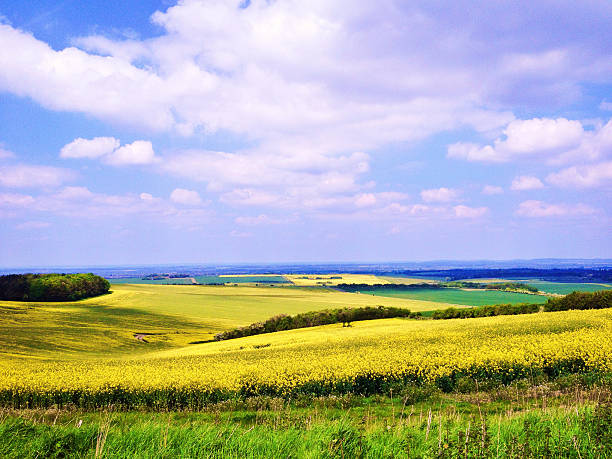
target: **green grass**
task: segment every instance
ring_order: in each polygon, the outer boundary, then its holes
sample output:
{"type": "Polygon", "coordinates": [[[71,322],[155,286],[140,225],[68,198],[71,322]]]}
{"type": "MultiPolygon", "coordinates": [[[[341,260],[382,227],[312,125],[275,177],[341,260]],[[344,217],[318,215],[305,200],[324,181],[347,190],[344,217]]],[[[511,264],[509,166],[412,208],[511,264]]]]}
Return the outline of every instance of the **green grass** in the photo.
{"type": "Polygon", "coordinates": [[[525,303],[545,303],[547,299],[545,296],[518,293],[495,291],[454,289],[455,288],[433,289],[397,290],[381,288],[374,291],[363,292],[360,295],[387,297],[447,303],[460,305],[479,306],[493,304],[504,304],[508,303],[512,304],[525,303]]]}
{"type": "Polygon", "coordinates": [[[612,454],[612,408],[607,384],[586,386],[578,379],[546,382],[536,381],[492,392],[469,391],[465,393],[443,394],[425,387],[393,396],[361,397],[350,396],[288,400],[264,397],[214,405],[202,412],[145,413],[141,412],[85,412],[70,410],[29,410],[0,412],[0,456],[8,458],[59,457],[138,457],[167,458],[171,457],[256,458],[282,457],[307,458],[518,457],[605,458],[612,454]]]}
{"type": "Polygon", "coordinates": [[[192,342],[212,339],[215,333],[246,325],[283,313],[290,314],[349,306],[384,306],[406,307],[414,311],[438,309],[449,306],[444,304],[393,298],[383,298],[359,295],[320,288],[302,288],[290,286],[185,286],[112,284],[111,294],[76,302],[64,303],[24,303],[0,301],[0,355],[73,358],[83,354],[108,357],[182,347],[192,342]],[[152,333],[145,343],[134,338],[134,333],[152,333]]]}

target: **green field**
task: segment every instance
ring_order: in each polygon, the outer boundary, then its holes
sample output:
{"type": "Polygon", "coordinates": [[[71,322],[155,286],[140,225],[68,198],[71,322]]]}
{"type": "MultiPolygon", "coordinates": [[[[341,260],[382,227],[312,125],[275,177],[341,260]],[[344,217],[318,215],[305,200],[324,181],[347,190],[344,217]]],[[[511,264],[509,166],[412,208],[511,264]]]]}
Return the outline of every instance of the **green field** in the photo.
{"type": "Polygon", "coordinates": [[[192,278],[199,284],[217,284],[224,283],[231,284],[235,283],[239,284],[246,283],[291,284],[284,276],[278,275],[259,275],[248,276],[244,275],[228,276],[222,276],[196,276],[185,278],[149,279],[144,279],[140,277],[124,278],[114,278],[108,280],[113,284],[135,284],[168,285],[189,285],[193,284],[192,278]]]}
{"type": "Polygon", "coordinates": [[[72,358],[81,355],[124,355],[185,346],[192,342],[209,340],[216,333],[262,320],[281,313],[290,314],[349,306],[373,306],[382,305],[408,308],[416,312],[449,307],[445,304],[408,299],[386,298],[358,295],[321,288],[303,288],[291,286],[186,286],[112,284],[111,294],[76,302],[64,303],[25,303],[0,301],[0,355],[11,355],[72,358]],[[147,333],[146,343],[135,338],[136,333],[147,333]]]}
{"type": "Polygon", "coordinates": [[[524,282],[537,288],[542,292],[559,294],[564,295],[571,293],[574,291],[589,292],[612,289],[612,285],[595,283],[563,283],[551,282],[536,280],[528,280],[524,282]]]}
{"type": "Polygon", "coordinates": [[[191,278],[179,278],[157,279],[143,279],[139,277],[135,277],[133,278],[117,278],[107,279],[113,284],[140,284],[163,285],[189,285],[193,284],[191,278]]]}
{"type": "Polygon", "coordinates": [[[374,291],[369,291],[361,293],[360,295],[400,298],[405,299],[447,303],[460,305],[479,306],[493,304],[501,304],[508,303],[512,304],[525,303],[546,303],[547,297],[543,296],[509,292],[478,290],[457,289],[453,288],[433,289],[397,290],[380,288],[374,291]]]}
{"type": "Polygon", "coordinates": [[[223,275],[221,276],[195,276],[196,281],[201,284],[216,283],[262,283],[285,284],[289,284],[292,283],[283,276],[279,275],[259,275],[261,276],[253,275],[254,276],[240,275],[233,276],[227,275],[223,275]]]}

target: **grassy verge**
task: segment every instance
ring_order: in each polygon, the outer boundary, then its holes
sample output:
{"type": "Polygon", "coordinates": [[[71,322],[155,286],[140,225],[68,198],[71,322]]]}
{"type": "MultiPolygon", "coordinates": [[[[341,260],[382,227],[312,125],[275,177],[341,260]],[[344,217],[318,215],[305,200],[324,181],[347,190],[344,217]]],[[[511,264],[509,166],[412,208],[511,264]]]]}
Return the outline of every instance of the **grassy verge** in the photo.
{"type": "Polygon", "coordinates": [[[353,396],[302,398],[288,400],[271,397],[258,397],[212,405],[202,412],[131,412],[60,410],[6,410],[0,413],[0,456],[5,457],[277,457],[341,458],[428,457],[552,457],[603,458],[612,455],[612,411],[610,385],[605,381],[574,376],[548,381],[519,381],[515,385],[484,392],[479,390],[446,394],[432,387],[415,388],[403,393],[372,397],[353,396]]]}

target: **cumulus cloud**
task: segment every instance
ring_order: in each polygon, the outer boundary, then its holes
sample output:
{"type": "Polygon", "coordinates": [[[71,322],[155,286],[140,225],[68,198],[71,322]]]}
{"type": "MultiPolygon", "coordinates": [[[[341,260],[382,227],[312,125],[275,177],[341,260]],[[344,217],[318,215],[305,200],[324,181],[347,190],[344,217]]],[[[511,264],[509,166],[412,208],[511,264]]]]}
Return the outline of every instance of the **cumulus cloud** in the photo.
{"type": "Polygon", "coordinates": [[[426,202],[450,202],[458,199],[460,192],[457,190],[443,187],[441,188],[433,189],[429,189],[421,191],[421,198],[426,202]]]}
{"type": "Polygon", "coordinates": [[[152,164],[160,160],[155,154],[151,141],[138,140],[132,143],[120,147],[120,141],[113,137],[96,137],[92,139],[77,138],[63,147],[60,152],[60,157],[73,159],[75,158],[100,159],[104,162],[115,166],[152,164]]]}
{"type": "Polygon", "coordinates": [[[509,123],[503,132],[505,137],[496,139],[492,145],[482,146],[470,143],[456,143],[449,146],[447,154],[449,158],[461,159],[472,161],[505,162],[517,157],[532,155],[544,155],[559,154],[575,148],[583,141],[586,134],[580,122],[563,118],[554,119],[540,118],[534,118],[527,120],[515,120],[509,123]]]}
{"type": "Polygon", "coordinates": [[[595,210],[587,205],[581,204],[567,205],[569,204],[551,204],[536,200],[530,200],[520,203],[519,207],[515,213],[520,216],[535,218],[542,217],[552,217],[573,216],[593,214],[595,210]]]}
{"type": "Polygon", "coordinates": [[[482,190],[482,193],[486,195],[492,195],[503,194],[503,188],[499,186],[487,185],[485,185],[482,190]]]}
{"type": "Polygon", "coordinates": [[[505,137],[496,139],[492,145],[483,145],[459,142],[448,146],[447,153],[447,158],[461,159],[474,162],[505,162],[526,157],[542,159],[551,164],[557,164],[575,161],[592,161],[612,154],[612,120],[603,125],[597,123],[593,129],[586,130],[580,121],[561,118],[555,119],[536,118],[528,120],[516,120],[510,123],[504,130],[505,137]]]}
{"type": "MultiPolygon", "coordinates": [[[[505,127],[504,135],[489,145],[461,143],[449,146],[448,156],[473,161],[505,162],[515,157],[558,156],[572,149],[596,159],[602,156],[603,135],[585,130],[579,122],[563,119],[516,120],[506,107],[546,105],[579,97],[581,84],[600,81],[612,73],[610,54],[612,4],[592,1],[577,14],[574,3],[563,0],[554,6],[560,18],[570,18],[561,30],[551,26],[549,6],[539,2],[530,7],[530,14],[493,2],[467,8],[462,1],[440,9],[436,2],[282,1],[252,1],[184,0],[150,18],[160,31],[154,38],[117,40],[98,35],[76,38],[70,48],[55,49],[28,32],[6,24],[0,25],[0,90],[31,99],[49,109],[84,113],[117,124],[190,136],[222,131],[245,141],[233,152],[179,152],[167,157],[159,170],[184,178],[205,182],[209,191],[219,193],[223,202],[262,203],[287,207],[300,203],[316,207],[347,203],[366,210],[391,204],[379,198],[365,177],[371,160],[365,151],[377,151],[389,143],[419,140],[437,132],[468,128],[488,135],[505,127]],[[585,23],[599,34],[584,34],[585,23]]],[[[96,157],[113,165],[156,163],[152,145],[138,141],[103,154],[96,150],[65,152],[68,157],[96,157]]]]}
{"type": "Polygon", "coordinates": [[[121,147],[117,149],[109,155],[105,157],[105,161],[109,164],[117,166],[128,165],[141,165],[150,164],[158,161],[150,141],[139,140],[121,147]]]}
{"type": "Polygon", "coordinates": [[[549,174],[546,179],[551,184],[561,187],[573,187],[584,188],[595,187],[612,184],[612,161],[582,166],[575,166],[564,169],[558,172],[549,174]]]}
{"type": "Polygon", "coordinates": [[[178,188],[173,190],[170,196],[171,201],[181,204],[188,205],[198,205],[202,203],[200,195],[195,191],[178,188]]]}
{"type": "Polygon", "coordinates": [[[202,208],[185,208],[181,206],[176,206],[173,201],[155,197],[148,193],[118,195],[94,192],[85,187],[74,186],[62,188],[53,192],[42,193],[36,196],[12,193],[0,193],[0,212],[11,211],[10,217],[30,218],[34,221],[38,221],[46,215],[52,215],[80,220],[87,219],[127,218],[132,217],[154,221],[178,228],[196,228],[210,220],[211,212],[202,208]]]}
{"type": "Polygon", "coordinates": [[[518,191],[522,191],[538,189],[544,188],[544,185],[539,178],[532,176],[528,176],[519,176],[514,179],[511,184],[511,190],[518,191]]]}
{"type": "Polygon", "coordinates": [[[120,141],[112,137],[96,137],[92,139],[77,138],[63,147],[60,152],[60,157],[65,158],[98,158],[98,157],[110,154],[120,146],[120,141]]]}
{"type": "Polygon", "coordinates": [[[463,205],[458,205],[453,207],[454,212],[456,217],[461,218],[477,218],[482,216],[488,212],[488,207],[470,207],[463,205]]]}
{"type": "Polygon", "coordinates": [[[16,165],[6,166],[0,167],[0,186],[12,188],[32,188],[55,187],[74,178],[75,174],[71,171],[66,169],[48,166],[34,165],[18,164],[16,165]]]}

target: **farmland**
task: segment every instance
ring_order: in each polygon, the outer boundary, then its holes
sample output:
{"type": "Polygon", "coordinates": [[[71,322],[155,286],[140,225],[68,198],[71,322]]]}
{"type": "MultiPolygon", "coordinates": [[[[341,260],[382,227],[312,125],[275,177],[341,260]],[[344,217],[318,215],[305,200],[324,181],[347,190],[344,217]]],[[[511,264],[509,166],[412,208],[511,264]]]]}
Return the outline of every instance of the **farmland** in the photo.
{"type": "Polygon", "coordinates": [[[513,304],[522,303],[542,303],[546,302],[546,296],[517,293],[513,293],[500,291],[478,290],[469,290],[454,288],[433,289],[395,290],[381,288],[373,291],[364,292],[362,295],[374,295],[380,297],[389,297],[413,300],[427,301],[463,305],[479,306],[488,304],[507,303],[513,304]]]}
{"type": "Polygon", "coordinates": [[[344,283],[353,284],[393,284],[391,283],[404,284],[433,283],[435,281],[414,278],[383,276],[364,274],[349,274],[343,273],[341,274],[313,275],[301,274],[303,275],[290,275],[284,276],[289,280],[296,285],[303,286],[333,286],[344,283]]]}
{"type": "Polygon", "coordinates": [[[414,311],[425,311],[449,306],[441,303],[357,295],[320,288],[289,287],[133,285],[112,284],[112,294],[71,303],[34,303],[0,302],[0,354],[31,356],[77,356],[81,353],[94,354],[147,352],[153,349],[169,348],[187,345],[191,342],[211,339],[215,333],[261,320],[282,313],[291,314],[333,307],[380,305],[410,308],[414,311]],[[147,346],[133,338],[135,333],[147,333],[147,346]]]}
{"type": "MultiPolygon", "coordinates": [[[[612,309],[544,312],[526,315],[443,320],[397,318],[353,322],[350,327],[334,324],[213,342],[212,334],[275,316],[342,307],[379,306],[402,307],[424,312],[465,304],[478,304],[486,293],[486,303],[509,302],[506,297],[547,300],[545,296],[476,290],[438,289],[425,291],[446,296],[419,298],[342,292],[329,287],[242,283],[237,286],[112,284],[110,294],[70,303],[0,302],[0,411],[0,455],[10,457],[51,456],[56,449],[85,457],[101,449],[110,457],[145,453],[154,456],[268,457],[278,455],[324,457],[414,457],[406,449],[427,457],[437,456],[443,445],[465,451],[462,434],[478,415],[480,429],[489,429],[502,458],[519,447],[550,449],[529,432],[533,421],[547,426],[558,435],[553,451],[578,450],[585,454],[598,448],[592,441],[595,431],[584,420],[603,416],[600,402],[610,398],[609,376],[612,371],[612,309]],[[447,293],[470,296],[469,301],[447,293]],[[565,429],[571,424],[574,437],[565,429]]],[[[491,443],[479,441],[470,446],[475,451],[494,451],[491,443]]]]}
{"type": "Polygon", "coordinates": [[[67,360],[58,355],[54,360],[29,360],[25,372],[23,358],[3,358],[0,367],[5,377],[0,388],[5,403],[25,403],[31,393],[35,404],[44,405],[50,401],[75,400],[73,394],[86,406],[95,406],[105,400],[136,406],[140,404],[162,407],[197,407],[210,401],[247,393],[285,396],[300,394],[382,393],[406,382],[431,383],[452,389],[458,378],[477,378],[484,384],[503,381],[508,382],[535,374],[578,370],[604,372],[612,372],[612,310],[605,309],[598,311],[569,311],[519,316],[502,316],[469,320],[429,321],[390,319],[361,322],[350,328],[333,325],[196,345],[124,358],[67,360]]]}

